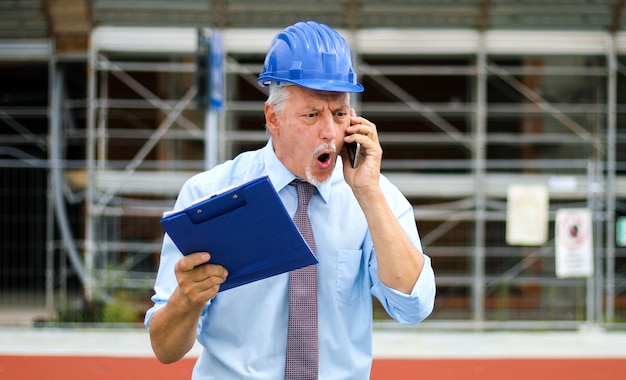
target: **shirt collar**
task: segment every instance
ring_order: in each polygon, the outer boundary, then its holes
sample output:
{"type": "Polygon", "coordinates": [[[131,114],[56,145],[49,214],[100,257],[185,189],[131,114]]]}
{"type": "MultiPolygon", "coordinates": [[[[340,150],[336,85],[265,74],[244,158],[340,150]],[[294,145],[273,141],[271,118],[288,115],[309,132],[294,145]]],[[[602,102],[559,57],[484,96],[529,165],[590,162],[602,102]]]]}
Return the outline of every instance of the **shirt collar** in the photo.
{"type": "MultiPolygon", "coordinates": [[[[270,138],[265,148],[264,157],[264,161],[266,172],[274,186],[276,191],[278,192],[291,183],[295,179],[299,179],[295,175],[286,168],[283,163],[279,160],[274,151],[272,139],[270,138]]],[[[331,193],[332,183],[335,179],[337,175],[342,175],[342,173],[338,173],[337,171],[342,169],[339,161],[334,169],[330,179],[322,184],[316,187],[320,195],[326,204],[329,202],[331,193]]]]}

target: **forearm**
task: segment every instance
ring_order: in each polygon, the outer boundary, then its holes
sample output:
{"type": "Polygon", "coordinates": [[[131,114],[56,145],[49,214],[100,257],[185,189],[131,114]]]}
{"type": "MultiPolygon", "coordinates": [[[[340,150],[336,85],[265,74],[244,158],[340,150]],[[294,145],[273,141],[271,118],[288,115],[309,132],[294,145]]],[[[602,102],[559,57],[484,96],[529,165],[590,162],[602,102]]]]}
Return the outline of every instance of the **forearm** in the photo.
{"type": "Polygon", "coordinates": [[[191,350],[195,342],[199,318],[202,309],[188,304],[180,294],[180,288],[176,288],[169,301],[164,307],[157,311],[150,322],[149,330],[152,347],[157,359],[163,363],[172,363],[180,359],[191,350]]]}
{"type": "Polygon", "coordinates": [[[376,254],[378,265],[378,277],[383,284],[406,294],[410,294],[418,278],[424,264],[424,256],[411,242],[389,206],[379,188],[365,191],[356,194],[367,220],[376,254]]]}

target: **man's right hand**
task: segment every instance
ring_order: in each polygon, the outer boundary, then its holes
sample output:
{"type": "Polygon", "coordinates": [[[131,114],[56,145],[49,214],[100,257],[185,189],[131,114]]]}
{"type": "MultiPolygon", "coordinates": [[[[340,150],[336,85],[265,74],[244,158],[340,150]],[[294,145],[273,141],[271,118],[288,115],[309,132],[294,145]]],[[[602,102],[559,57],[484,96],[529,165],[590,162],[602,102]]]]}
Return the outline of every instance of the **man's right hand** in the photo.
{"type": "Polygon", "coordinates": [[[197,252],[182,257],[177,263],[175,267],[175,274],[178,282],[180,293],[189,306],[202,307],[218,293],[220,285],[226,280],[228,274],[225,268],[220,265],[210,264],[210,254],[206,252],[197,252]]]}
{"type": "Polygon", "coordinates": [[[152,347],[158,360],[164,363],[172,363],[183,357],[194,346],[200,313],[209,300],[213,298],[219,290],[220,285],[224,282],[227,276],[227,270],[220,265],[210,264],[210,255],[206,252],[198,252],[182,257],[176,264],[174,270],[178,283],[178,287],[172,295],[165,306],[156,312],[151,320],[149,329],[152,347]]]}

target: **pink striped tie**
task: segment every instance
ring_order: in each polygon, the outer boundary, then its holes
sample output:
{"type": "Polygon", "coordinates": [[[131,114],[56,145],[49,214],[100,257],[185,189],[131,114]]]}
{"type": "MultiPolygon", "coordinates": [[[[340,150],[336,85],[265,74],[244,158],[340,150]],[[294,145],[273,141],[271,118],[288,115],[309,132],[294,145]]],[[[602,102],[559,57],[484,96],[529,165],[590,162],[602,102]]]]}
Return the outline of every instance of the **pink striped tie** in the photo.
{"type": "MultiPolygon", "coordinates": [[[[290,272],[289,279],[289,313],[285,379],[303,380],[308,379],[318,379],[318,345],[317,280],[317,265],[312,265],[290,272]]],[[[314,186],[306,182],[298,181],[293,181],[291,185],[296,185],[298,196],[298,204],[294,219],[295,224],[314,253],[316,249],[312,228],[308,215],[308,204],[315,190],[314,186]]]]}

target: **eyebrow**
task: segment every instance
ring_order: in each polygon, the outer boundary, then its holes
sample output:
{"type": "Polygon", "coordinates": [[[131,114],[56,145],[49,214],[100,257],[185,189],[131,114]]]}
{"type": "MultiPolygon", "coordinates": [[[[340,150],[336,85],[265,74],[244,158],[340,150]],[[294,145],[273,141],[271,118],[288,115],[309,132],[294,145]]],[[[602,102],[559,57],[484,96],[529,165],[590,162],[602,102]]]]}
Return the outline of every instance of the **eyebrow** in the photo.
{"type": "Polygon", "coordinates": [[[331,109],[327,107],[320,107],[312,105],[307,105],[302,108],[302,112],[311,113],[309,112],[314,112],[318,113],[323,111],[325,109],[329,109],[329,110],[332,114],[336,114],[338,112],[342,112],[342,111],[347,113],[349,109],[349,105],[344,104],[331,109]]]}

